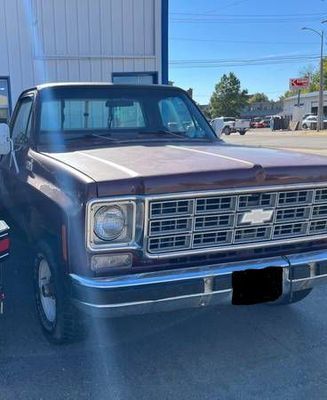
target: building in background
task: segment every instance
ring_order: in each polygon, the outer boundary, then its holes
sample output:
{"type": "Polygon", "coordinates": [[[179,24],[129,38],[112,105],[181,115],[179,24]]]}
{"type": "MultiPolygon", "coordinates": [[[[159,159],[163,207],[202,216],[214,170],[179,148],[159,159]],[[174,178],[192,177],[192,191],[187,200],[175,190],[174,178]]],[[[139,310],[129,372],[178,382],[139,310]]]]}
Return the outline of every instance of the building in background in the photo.
{"type": "MultiPolygon", "coordinates": [[[[300,99],[300,106],[298,106],[298,95],[294,96],[285,98],[283,102],[283,115],[292,117],[293,120],[301,120],[304,115],[311,113],[317,115],[318,111],[319,92],[317,91],[305,94],[301,94],[300,99]]],[[[323,115],[327,117],[327,90],[324,93],[324,100],[323,115]]]]}
{"type": "Polygon", "coordinates": [[[282,102],[268,101],[259,101],[261,102],[256,102],[245,107],[243,109],[240,116],[241,118],[250,119],[258,117],[262,117],[263,118],[266,116],[278,115],[282,111],[283,107],[282,106],[282,102]]]}
{"type": "Polygon", "coordinates": [[[68,81],[101,81],[105,82],[145,84],[168,83],[168,0],[0,0],[0,118],[5,119],[10,114],[20,92],[29,87],[45,82],[68,81]]]}

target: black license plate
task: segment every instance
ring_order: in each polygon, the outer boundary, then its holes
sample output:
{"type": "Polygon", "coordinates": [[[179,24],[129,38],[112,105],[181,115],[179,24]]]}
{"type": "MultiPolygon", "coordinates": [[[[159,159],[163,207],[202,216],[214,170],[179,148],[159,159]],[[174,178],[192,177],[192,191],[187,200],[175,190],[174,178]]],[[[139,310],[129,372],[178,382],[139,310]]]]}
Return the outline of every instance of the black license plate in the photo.
{"type": "Polygon", "coordinates": [[[256,270],[249,270],[233,272],[232,277],[233,297],[232,304],[237,305],[249,305],[274,301],[278,299],[282,294],[283,270],[281,267],[268,267],[268,268],[256,270]]]}

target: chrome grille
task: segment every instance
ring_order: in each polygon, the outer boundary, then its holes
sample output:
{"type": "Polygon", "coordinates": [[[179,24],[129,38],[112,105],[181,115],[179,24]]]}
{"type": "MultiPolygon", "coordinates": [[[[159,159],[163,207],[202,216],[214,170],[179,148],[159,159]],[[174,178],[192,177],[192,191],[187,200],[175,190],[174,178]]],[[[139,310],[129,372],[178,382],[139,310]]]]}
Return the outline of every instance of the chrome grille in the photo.
{"type": "Polygon", "coordinates": [[[272,207],[275,205],[277,196],[275,193],[253,193],[255,194],[240,195],[239,198],[239,205],[238,207],[240,210],[256,208],[268,207],[272,207]]]}
{"type": "Polygon", "coordinates": [[[234,222],[235,216],[232,214],[224,214],[220,215],[214,215],[195,217],[195,221],[194,230],[197,231],[203,231],[217,229],[222,229],[231,228],[234,226],[234,222]]]}
{"type": "Polygon", "coordinates": [[[298,207],[294,208],[280,209],[276,211],[276,222],[294,221],[299,220],[303,220],[309,218],[310,214],[310,207],[298,207]]]}
{"type": "Polygon", "coordinates": [[[193,247],[197,248],[202,247],[231,244],[232,242],[232,232],[230,231],[219,231],[217,232],[209,233],[205,233],[195,234],[194,237],[193,243],[193,247]]]}
{"type": "Polygon", "coordinates": [[[209,213],[213,213],[233,211],[235,209],[237,197],[235,196],[221,196],[223,197],[202,198],[196,199],[196,213],[198,214],[209,213]]]}
{"type": "Polygon", "coordinates": [[[234,243],[248,243],[254,241],[258,241],[267,240],[270,238],[271,234],[271,227],[267,226],[265,227],[248,228],[244,229],[237,229],[235,233],[235,238],[234,243]]]}
{"type": "Polygon", "coordinates": [[[287,237],[293,237],[306,234],[308,225],[306,222],[299,222],[297,223],[291,223],[280,225],[275,226],[274,231],[273,237],[274,239],[278,238],[287,237]]]}
{"type": "Polygon", "coordinates": [[[311,240],[327,236],[327,187],[315,189],[311,188],[297,189],[253,191],[247,190],[243,193],[234,192],[230,194],[199,194],[186,196],[182,195],[169,198],[151,198],[147,200],[148,220],[145,238],[147,252],[151,255],[187,254],[208,248],[208,251],[230,250],[247,246],[257,247],[267,244],[277,244],[292,240],[311,240]]]}
{"type": "Polygon", "coordinates": [[[315,195],[315,203],[327,202],[327,188],[322,188],[324,189],[317,189],[315,195]]]}
{"type": "Polygon", "coordinates": [[[314,192],[313,190],[303,190],[299,191],[291,191],[279,193],[278,205],[281,206],[295,205],[304,204],[310,204],[312,201],[313,196],[314,192]]]}

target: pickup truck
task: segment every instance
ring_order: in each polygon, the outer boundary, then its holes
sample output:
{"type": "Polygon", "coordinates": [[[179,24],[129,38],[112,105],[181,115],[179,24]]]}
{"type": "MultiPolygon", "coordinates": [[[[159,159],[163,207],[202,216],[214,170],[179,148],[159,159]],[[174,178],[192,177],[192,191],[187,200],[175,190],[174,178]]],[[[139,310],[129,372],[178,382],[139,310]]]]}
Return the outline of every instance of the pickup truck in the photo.
{"type": "Polygon", "coordinates": [[[219,136],[222,134],[229,135],[232,133],[236,133],[237,132],[241,135],[245,135],[248,129],[249,131],[250,127],[250,121],[245,119],[237,119],[233,117],[219,117],[219,118],[212,119],[211,124],[214,129],[216,134],[219,136]]]}
{"type": "Polygon", "coordinates": [[[327,284],[327,160],[323,157],[269,149],[230,145],[217,138],[211,126],[186,92],[175,87],[155,85],[149,86],[80,83],[76,84],[48,84],[37,86],[23,92],[17,102],[10,124],[0,129],[0,175],[1,201],[25,232],[35,256],[33,263],[36,307],[41,326],[48,339],[56,343],[72,340],[88,320],[87,315],[112,317],[222,304],[247,305],[260,303],[287,304],[302,300],[317,284],[327,284]]]}

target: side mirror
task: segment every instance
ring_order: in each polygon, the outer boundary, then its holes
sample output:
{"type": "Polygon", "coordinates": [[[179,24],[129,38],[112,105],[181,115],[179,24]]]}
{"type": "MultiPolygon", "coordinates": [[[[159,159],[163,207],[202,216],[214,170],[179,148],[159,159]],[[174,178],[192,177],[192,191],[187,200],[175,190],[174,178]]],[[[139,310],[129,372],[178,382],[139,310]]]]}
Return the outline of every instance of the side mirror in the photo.
{"type": "Polygon", "coordinates": [[[9,127],[8,125],[4,123],[0,123],[0,155],[6,155],[10,153],[11,149],[10,136],[10,132],[9,127]]]}

